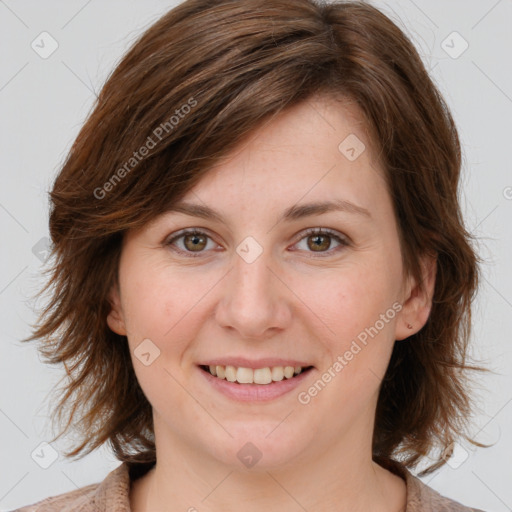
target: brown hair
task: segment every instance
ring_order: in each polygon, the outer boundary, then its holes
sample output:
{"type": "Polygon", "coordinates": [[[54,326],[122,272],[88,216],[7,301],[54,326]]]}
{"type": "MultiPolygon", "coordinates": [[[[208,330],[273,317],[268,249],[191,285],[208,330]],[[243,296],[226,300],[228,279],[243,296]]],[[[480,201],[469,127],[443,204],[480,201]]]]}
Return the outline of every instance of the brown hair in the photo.
{"type": "MultiPolygon", "coordinates": [[[[452,117],[411,42],[387,16],[365,2],[322,3],[312,0],[187,0],[167,13],[146,31],[126,54],[103,86],[95,107],[82,128],[50,192],[51,278],[40,293],[52,288],[51,299],[42,312],[30,340],[44,340],[39,349],[50,364],[65,364],[69,379],[54,413],[68,422],[57,439],[72,426],[81,434],[81,443],[65,456],[85,455],[108,441],[119,461],[152,461],[156,459],[151,407],[136,379],[126,338],[109,330],[105,319],[111,307],[107,295],[116,278],[123,234],[152,220],[197,183],[216,164],[264,122],[293,105],[321,93],[357,102],[379,160],[384,168],[399,228],[404,269],[420,280],[419,256],[426,253],[437,254],[437,275],[430,317],[421,331],[406,340],[396,341],[378,401],[373,441],[373,458],[380,463],[399,458],[410,469],[435,449],[447,449],[460,435],[479,446],[464,433],[471,411],[466,370],[479,368],[468,365],[467,350],[471,324],[471,304],[478,285],[478,258],[471,246],[471,235],[465,230],[457,197],[461,159],[459,139],[452,117]]],[[[433,471],[446,462],[441,456],[423,474],[433,471]]]]}

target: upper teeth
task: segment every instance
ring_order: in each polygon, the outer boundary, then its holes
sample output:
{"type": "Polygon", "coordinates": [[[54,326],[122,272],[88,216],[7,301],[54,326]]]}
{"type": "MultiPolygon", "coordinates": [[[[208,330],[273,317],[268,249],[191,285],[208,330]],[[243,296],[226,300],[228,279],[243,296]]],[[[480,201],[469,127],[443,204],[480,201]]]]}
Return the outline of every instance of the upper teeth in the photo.
{"type": "Polygon", "coordinates": [[[219,378],[234,382],[243,383],[268,384],[274,381],[280,381],[284,378],[290,379],[296,374],[301,373],[302,367],[285,366],[267,367],[255,369],[242,367],[226,366],[214,366],[210,365],[209,370],[211,374],[219,378]]]}

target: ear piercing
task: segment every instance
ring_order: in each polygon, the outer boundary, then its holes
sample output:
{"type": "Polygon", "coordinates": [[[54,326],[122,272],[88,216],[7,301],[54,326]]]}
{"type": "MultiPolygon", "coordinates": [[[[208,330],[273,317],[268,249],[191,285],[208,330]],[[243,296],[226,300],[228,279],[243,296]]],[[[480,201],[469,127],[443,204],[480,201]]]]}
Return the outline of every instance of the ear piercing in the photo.
{"type": "Polygon", "coordinates": [[[413,329],[413,326],[409,323],[407,323],[407,328],[411,330],[413,329]]]}

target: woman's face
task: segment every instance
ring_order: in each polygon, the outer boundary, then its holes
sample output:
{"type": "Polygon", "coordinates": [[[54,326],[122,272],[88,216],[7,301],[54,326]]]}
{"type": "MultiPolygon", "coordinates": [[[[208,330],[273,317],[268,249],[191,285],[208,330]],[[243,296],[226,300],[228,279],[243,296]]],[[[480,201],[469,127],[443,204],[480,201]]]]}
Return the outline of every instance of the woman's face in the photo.
{"type": "Polygon", "coordinates": [[[387,367],[394,342],[418,331],[429,316],[412,278],[404,279],[397,227],[382,168],[371,159],[370,147],[355,107],[318,97],[289,110],[265,125],[226,160],[208,173],[182,201],[189,211],[170,211],[125,237],[119,268],[120,293],[112,289],[113,309],[107,321],[114,331],[127,336],[138,381],[153,408],[158,454],[177,446],[185,447],[205,464],[214,463],[267,469],[307,462],[327,453],[348,457],[370,453],[378,390],[387,367]],[[311,368],[293,377],[286,366],[311,368]],[[206,372],[202,366],[214,366],[217,377],[206,372]],[[194,234],[182,235],[184,230],[198,231],[194,234]]]}

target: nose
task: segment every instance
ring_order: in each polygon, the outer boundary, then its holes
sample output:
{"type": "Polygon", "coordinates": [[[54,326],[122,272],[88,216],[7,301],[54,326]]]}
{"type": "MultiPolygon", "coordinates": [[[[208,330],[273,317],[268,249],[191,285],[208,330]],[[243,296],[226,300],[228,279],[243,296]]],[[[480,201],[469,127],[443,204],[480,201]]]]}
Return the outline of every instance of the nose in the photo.
{"type": "Polygon", "coordinates": [[[265,250],[256,260],[249,263],[235,253],[233,260],[233,266],[223,280],[223,285],[221,289],[222,298],[219,302],[216,311],[216,320],[221,327],[235,330],[238,337],[249,339],[264,339],[288,327],[291,321],[292,316],[290,300],[294,295],[285,284],[286,279],[276,266],[272,264],[270,255],[265,250]]]}

